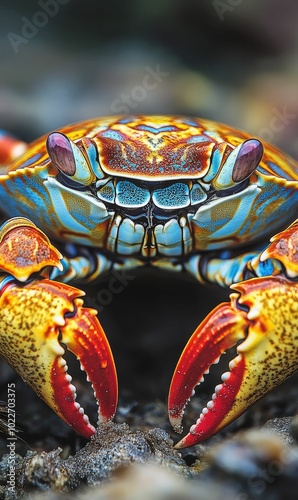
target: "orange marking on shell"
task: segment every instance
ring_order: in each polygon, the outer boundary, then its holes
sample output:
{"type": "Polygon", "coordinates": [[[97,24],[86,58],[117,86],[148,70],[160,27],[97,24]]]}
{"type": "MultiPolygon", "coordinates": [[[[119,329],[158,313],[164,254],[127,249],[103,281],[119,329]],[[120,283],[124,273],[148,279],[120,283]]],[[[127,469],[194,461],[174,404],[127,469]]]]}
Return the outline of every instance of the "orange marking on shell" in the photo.
{"type": "Polygon", "coordinates": [[[103,137],[97,137],[97,143],[100,153],[100,158],[102,169],[108,174],[129,177],[136,177],[149,180],[159,180],[166,177],[171,178],[175,177],[192,178],[201,178],[207,173],[209,166],[209,160],[214,143],[210,142],[198,149],[197,145],[188,145],[182,142],[176,144],[172,144],[169,137],[163,139],[162,144],[156,148],[150,145],[150,141],[145,136],[141,141],[127,135],[123,135],[123,142],[103,137]]]}

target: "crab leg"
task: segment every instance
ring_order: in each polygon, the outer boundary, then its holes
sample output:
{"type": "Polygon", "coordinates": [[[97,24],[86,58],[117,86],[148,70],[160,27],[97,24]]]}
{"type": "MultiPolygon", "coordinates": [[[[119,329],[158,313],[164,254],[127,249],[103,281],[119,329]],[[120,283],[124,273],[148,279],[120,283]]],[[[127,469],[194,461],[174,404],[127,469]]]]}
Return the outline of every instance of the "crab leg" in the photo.
{"type": "Polygon", "coordinates": [[[174,373],[169,394],[169,416],[173,426],[179,431],[184,409],[195,387],[219,356],[228,348],[236,344],[240,338],[245,340],[237,346],[237,355],[229,364],[229,371],[222,375],[222,384],[217,386],[211,400],[207,404],[196,423],[191,427],[189,433],[176,445],[177,449],[194,445],[210,437],[239,416],[250,406],[293,374],[297,369],[298,345],[298,284],[278,275],[278,277],[256,278],[231,287],[238,292],[231,295],[231,304],[226,303],[219,306],[209,315],[195,331],[182,354],[174,373]]]}
{"type": "Polygon", "coordinates": [[[113,359],[108,342],[94,310],[82,307],[83,302],[81,298],[84,292],[65,284],[52,281],[42,276],[45,272],[43,267],[59,262],[59,254],[43,234],[30,222],[23,219],[15,219],[6,224],[0,232],[0,265],[2,269],[0,276],[0,353],[47,404],[77,432],[88,439],[95,431],[83,409],[76,400],[76,389],[71,383],[71,377],[67,372],[66,362],[63,358],[64,345],[77,356],[93,387],[99,406],[99,421],[105,421],[114,417],[117,401],[117,377],[113,359]],[[31,281],[28,277],[34,268],[36,274],[38,266],[41,274],[31,281]],[[18,261],[19,267],[14,267],[18,261]]]}

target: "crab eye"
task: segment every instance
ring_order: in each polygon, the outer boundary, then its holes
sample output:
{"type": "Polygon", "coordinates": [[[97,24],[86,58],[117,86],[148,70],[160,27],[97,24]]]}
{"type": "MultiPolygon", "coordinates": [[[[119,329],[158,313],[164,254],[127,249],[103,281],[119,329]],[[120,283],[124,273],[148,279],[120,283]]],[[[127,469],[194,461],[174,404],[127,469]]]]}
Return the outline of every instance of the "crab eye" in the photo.
{"type": "Polygon", "coordinates": [[[219,171],[211,183],[215,189],[220,190],[232,188],[249,177],[256,168],[261,160],[263,153],[263,146],[261,142],[256,139],[250,139],[240,144],[230,153],[225,162],[220,168],[219,171]]]}
{"type": "Polygon", "coordinates": [[[48,136],[46,147],[50,158],[60,172],[71,180],[85,186],[90,185],[96,178],[83,153],[79,147],[64,134],[58,132],[54,132],[48,136]]]}
{"type": "Polygon", "coordinates": [[[242,181],[249,177],[258,165],[263,155],[263,146],[261,142],[256,139],[251,139],[244,142],[241,146],[236,159],[235,163],[233,167],[232,177],[233,181],[237,183],[242,181]]]}

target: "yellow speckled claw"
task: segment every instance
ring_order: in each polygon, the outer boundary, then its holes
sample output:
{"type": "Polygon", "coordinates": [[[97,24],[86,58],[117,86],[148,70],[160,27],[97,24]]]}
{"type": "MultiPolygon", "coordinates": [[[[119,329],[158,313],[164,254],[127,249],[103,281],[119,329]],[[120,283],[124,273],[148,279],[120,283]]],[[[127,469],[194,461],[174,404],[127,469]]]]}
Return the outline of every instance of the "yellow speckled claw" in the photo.
{"type": "Polygon", "coordinates": [[[236,292],[231,295],[231,303],[218,306],[201,324],[190,339],[178,363],[173,376],[169,397],[169,414],[172,424],[178,429],[181,424],[184,409],[196,386],[210,367],[226,349],[236,344],[238,340],[245,339],[237,347],[237,356],[229,363],[229,371],[223,374],[221,384],[217,386],[211,400],[207,404],[196,423],[190,428],[190,432],[175,447],[180,448],[194,445],[210,437],[239,416],[250,406],[293,374],[297,369],[298,347],[298,284],[280,276],[257,278],[231,286],[236,292]]]}
{"type": "MultiPolygon", "coordinates": [[[[66,362],[63,358],[64,350],[60,342],[77,356],[93,387],[99,406],[99,421],[111,419],[115,413],[117,401],[117,378],[113,359],[107,339],[97,318],[95,310],[84,308],[81,297],[85,293],[66,284],[54,282],[39,275],[36,279],[25,282],[24,274],[17,278],[8,273],[9,264],[2,266],[1,260],[0,275],[0,353],[7,361],[54,411],[79,433],[88,439],[95,431],[83,409],[77,401],[75,388],[71,383],[71,377],[67,372],[66,362]]],[[[2,239],[0,243],[0,254],[3,260],[11,242],[11,254],[13,258],[8,261],[23,262],[27,250],[29,264],[24,263],[23,268],[28,269],[32,263],[35,272],[55,261],[59,254],[49,242],[49,252],[46,251],[46,241],[42,232],[31,223],[25,224],[25,231],[21,235],[25,220],[12,220],[2,230],[2,239]],[[29,242],[27,246],[19,246],[19,241],[29,242]],[[10,235],[10,244],[5,238],[10,235]],[[45,261],[40,257],[45,254],[45,261]]]]}

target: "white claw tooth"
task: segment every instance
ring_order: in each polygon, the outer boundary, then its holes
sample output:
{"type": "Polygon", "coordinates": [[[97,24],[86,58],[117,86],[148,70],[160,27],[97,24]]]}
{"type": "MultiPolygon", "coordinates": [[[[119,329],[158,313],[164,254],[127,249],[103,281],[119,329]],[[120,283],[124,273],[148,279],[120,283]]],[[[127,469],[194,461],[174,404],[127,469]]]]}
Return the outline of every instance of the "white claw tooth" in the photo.
{"type": "Polygon", "coordinates": [[[208,413],[208,408],[204,407],[206,408],[203,408],[202,412],[204,416],[205,415],[208,413]]]}
{"type": "Polygon", "coordinates": [[[74,394],[76,393],[76,387],[74,385],[70,384],[69,387],[74,394]]]}
{"type": "Polygon", "coordinates": [[[72,380],[72,379],[71,375],[67,374],[66,375],[65,377],[68,382],[71,382],[72,380]]]}
{"type": "Polygon", "coordinates": [[[83,417],[86,423],[89,423],[89,419],[87,415],[84,414],[83,417]]]}
{"type": "Polygon", "coordinates": [[[203,413],[201,413],[199,419],[197,420],[201,420],[203,417],[204,416],[203,413]]]}
{"type": "Polygon", "coordinates": [[[204,382],[204,377],[203,375],[199,381],[199,384],[204,382]]]}
{"type": "Polygon", "coordinates": [[[195,394],[195,389],[193,389],[192,392],[191,396],[194,396],[195,394]]]}
{"type": "Polygon", "coordinates": [[[207,371],[204,372],[204,376],[205,375],[209,374],[209,369],[208,367],[207,371]]]}
{"type": "Polygon", "coordinates": [[[214,402],[213,401],[209,401],[207,404],[207,409],[210,410],[214,407],[214,402]]]}
{"type": "Polygon", "coordinates": [[[83,415],[84,414],[84,410],[81,406],[79,409],[79,413],[83,415]]]}
{"type": "Polygon", "coordinates": [[[229,363],[229,369],[231,370],[235,369],[234,368],[237,364],[235,361],[235,359],[232,359],[229,363]]]}
{"type": "Polygon", "coordinates": [[[241,354],[239,354],[239,355],[235,357],[235,358],[231,360],[229,364],[229,368],[230,370],[234,369],[241,360],[242,358],[241,354]]]}
{"type": "Polygon", "coordinates": [[[65,373],[68,369],[68,366],[65,362],[64,369],[65,373]]]}
{"type": "Polygon", "coordinates": [[[79,411],[80,408],[80,404],[77,402],[74,403],[74,404],[77,410],[78,409],[79,411]]]}
{"type": "Polygon", "coordinates": [[[217,394],[222,388],[222,384],[220,384],[216,386],[215,389],[215,393],[217,394]]]}
{"type": "Polygon", "coordinates": [[[261,316],[261,313],[258,307],[253,305],[247,314],[247,318],[250,320],[256,319],[257,318],[261,316]]]}
{"type": "Polygon", "coordinates": [[[223,382],[226,382],[230,377],[231,373],[230,372],[226,372],[222,374],[221,378],[223,382]]]}
{"type": "Polygon", "coordinates": [[[194,425],[192,425],[189,430],[189,431],[191,434],[195,434],[195,430],[196,426],[194,425]]]}
{"type": "Polygon", "coordinates": [[[220,355],[213,363],[214,365],[219,363],[220,359],[220,355]]]}
{"type": "Polygon", "coordinates": [[[216,398],[216,393],[213,393],[212,398],[212,400],[215,400],[216,398]]]}
{"type": "Polygon", "coordinates": [[[66,365],[66,360],[65,359],[61,357],[59,361],[59,365],[62,367],[66,365]]]}

